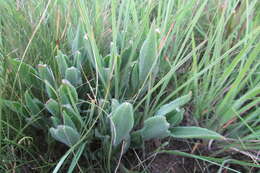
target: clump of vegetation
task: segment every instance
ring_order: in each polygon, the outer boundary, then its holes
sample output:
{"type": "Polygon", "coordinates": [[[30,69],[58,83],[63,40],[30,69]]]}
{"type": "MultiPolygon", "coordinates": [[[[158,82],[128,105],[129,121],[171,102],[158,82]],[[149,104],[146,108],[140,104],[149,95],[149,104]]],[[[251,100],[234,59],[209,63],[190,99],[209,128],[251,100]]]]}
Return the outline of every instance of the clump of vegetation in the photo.
{"type": "Polygon", "coordinates": [[[5,171],[68,172],[112,172],[149,171],[150,157],[155,158],[157,154],[172,154],[199,160],[194,169],[203,172],[228,170],[234,172],[253,171],[258,168],[260,143],[259,130],[259,108],[260,80],[259,75],[260,33],[258,7],[260,2],[235,0],[229,1],[158,1],[154,0],[146,1],[133,0],[120,1],[112,0],[108,1],[96,0],[86,2],[81,0],[71,1],[38,1],[30,0],[25,2],[0,0],[0,24],[0,41],[1,57],[0,82],[2,89],[0,99],[0,128],[1,170],[5,171]],[[189,143],[193,150],[183,153],[182,148],[171,149],[174,144],[174,140],[184,143],[189,143]],[[149,142],[160,141],[155,150],[147,150],[149,142]],[[206,164],[207,169],[200,168],[206,164]],[[237,155],[244,156],[238,159],[237,155]]]}

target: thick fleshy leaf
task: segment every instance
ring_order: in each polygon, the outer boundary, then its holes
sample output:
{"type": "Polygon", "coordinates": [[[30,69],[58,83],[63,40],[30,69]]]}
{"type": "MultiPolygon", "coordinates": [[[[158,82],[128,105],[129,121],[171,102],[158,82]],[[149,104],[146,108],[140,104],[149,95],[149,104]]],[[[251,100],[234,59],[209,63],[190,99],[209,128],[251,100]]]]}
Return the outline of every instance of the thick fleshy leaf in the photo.
{"type": "Polygon", "coordinates": [[[65,104],[67,105],[62,105],[62,108],[70,118],[78,129],[81,129],[82,125],[83,127],[83,122],[82,118],[79,113],[79,112],[74,110],[70,104],[65,104]]]}
{"type": "Polygon", "coordinates": [[[59,118],[55,116],[52,116],[51,119],[52,123],[55,128],[59,125],[61,125],[61,122],[59,118]]]}
{"type": "Polygon", "coordinates": [[[166,115],[167,122],[171,124],[170,125],[171,127],[176,126],[183,120],[184,111],[183,107],[182,109],[176,108],[175,110],[171,112],[166,115]]]}
{"type": "Polygon", "coordinates": [[[133,108],[131,104],[129,103],[122,103],[119,107],[118,106],[114,112],[113,111],[110,117],[111,121],[111,128],[113,140],[113,145],[116,146],[122,142],[122,140],[127,140],[127,137],[129,137],[129,134],[133,127],[134,123],[133,108]]]}
{"type": "Polygon", "coordinates": [[[82,28],[80,24],[80,22],[77,27],[76,33],[74,29],[74,31],[70,30],[68,31],[72,31],[68,33],[69,38],[70,42],[70,45],[73,53],[79,50],[83,44],[82,41],[84,41],[83,33],[82,28]]]}
{"type": "Polygon", "coordinates": [[[46,64],[39,64],[38,66],[38,70],[40,78],[43,82],[45,85],[46,93],[48,94],[49,98],[57,99],[56,86],[57,88],[56,83],[53,72],[52,71],[46,64]]]}
{"type": "Polygon", "coordinates": [[[111,101],[111,108],[112,112],[115,111],[118,106],[120,106],[120,103],[117,101],[119,100],[113,99],[111,101]]]}
{"type": "Polygon", "coordinates": [[[68,67],[67,60],[68,62],[68,57],[65,55],[60,51],[58,51],[58,55],[56,57],[57,64],[59,69],[59,71],[63,79],[65,77],[65,73],[68,67]]]}
{"type": "Polygon", "coordinates": [[[68,146],[72,146],[77,143],[80,139],[80,135],[76,130],[71,127],[64,125],[58,125],[57,128],[50,128],[50,132],[52,137],[56,139],[56,140],[65,144],[68,146]]]}
{"type": "Polygon", "coordinates": [[[120,66],[121,70],[124,70],[129,61],[130,55],[131,57],[132,50],[132,46],[128,48],[123,50],[121,56],[120,60],[121,60],[120,66]]]}
{"type": "Polygon", "coordinates": [[[144,126],[141,130],[142,131],[141,133],[144,140],[149,140],[155,138],[162,138],[166,137],[170,135],[170,131],[168,130],[170,126],[170,124],[169,124],[164,116],[153,116],[155,117],[151,117],[146,120],[145,119],[144,126]]]}
{"type": "Polygon", "coordinates": [[[32,114],[32,115],[36,115],[40,113],[41,110],[38,104],[37,105],[37,101],[36,103],[33,98],[29,93],[27,90],[25,93],[25,100],[27,107],[30,111],[32,114]]]}
{"type": "Polygon", "coordinates": [[[75,86],[75,87],[80,85],[82,84],[82,80],[81,73],[78,69],[74,67],[71,67],[66,69],[65,78],[66,79],[74,86],[75,86]]]}
{"type": "Polygon", "coordinates": [[[49,98],[56,99],[57,99],[57,95],[58,95],[55,88],[46,80],[44,80],[46,92],[49,98]]]}
{"type": "Polygon", "coordinates": [[[59,105],[58,102],[52,99],[50,99],[46,102],[45,106],[50,113],[55,116],[58,116],[60,111],[59,105]]]}
{"type": "Polygon", "coordinates": [[[41,80],[43,81],[47,80],[50,85],[55,88],[56,88],[56,84],[53,72],[52,71],[46,64],[39,64],[38,66],[38,70],[41,80]]]}
{"type": "Polygon", "coordinates": [[[62,104],[70,104],[72,105],[77,103],[78,101],[78,95],[76,90],[74,86],[72,85],[71,84],[68,80],[64,79],[63,81],[62,79],[62,83],[58,91],[59,91],[59,93],[60,99],[62,104]]]}
{"type": "Polygon", "coordinates": [[[67,111],[63,111],[63,115],[62,113],[63,117],[64,126],[65,125],[71,127],[74,129],[77,129],[75,125],[70,117],[66,112],[67,111]]]}
{"type": "Polygon", "coordinates": [[[155,115],[158,116],[163,116],[173,111],[182,106],[188,102],[190,101],[191,97],[191,93],[190,93],[186,95],[178,98],[169,103],[162,106],[160,108],[156,113],[155,115]]]}
{"type": "Polygon", "coordinates": [[[142,136],[142,130],[138,130],[131,133],[131,145],[130,143],[131,148],[140,148],[142,145],[144,141],[143,137],[142,136]]]}
{"type": "Polygon", "coordinates": [[[74,55],[74,67],[75,65],[77,69],[81,70],[86,59],[85,60],[85,56],[84,56],[78,51],[76,51],[74,55]]]}
{"type": "Polygon", "coordinates": [[[138,66],[135,62],[132,67],[131,76],[131,86],[133,90],[137,89],[138,85],[139,85],[138,66]]]}
{"type": "Polygon", "coordinates": [[[223,139],[225,138],[221,135],[215,132],[204,128],[192,126],[188,127],[175,127],[170,129],[171,132],[171,136],[177,138],[191,138],[208,139],[223,139]]]}
{"type": "Polygon", "coordinates": [[[156,63],[157,55],[157,47],[156,38],[156,34],[153,27],[152,27],[148,35],[146,40],[144,42],[140,51],[139,60],[139,80],[141,84],[144,82],[148,75],[152,70],[153,65],[155,67],[154,63],[156,63]]]}

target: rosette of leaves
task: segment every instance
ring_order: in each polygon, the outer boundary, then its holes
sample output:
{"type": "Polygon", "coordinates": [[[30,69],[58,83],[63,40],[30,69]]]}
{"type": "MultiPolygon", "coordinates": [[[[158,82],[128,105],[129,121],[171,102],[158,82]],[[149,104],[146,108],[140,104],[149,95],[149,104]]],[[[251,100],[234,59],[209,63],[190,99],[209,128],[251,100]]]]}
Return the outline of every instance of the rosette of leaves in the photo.
{"type": "Polygon", "coordinates": [[[184,109],[181,107],[191,100],[191,92],[190,94],[180,97],[164,105],[162,105],[154,115],[144,120],[143,127],[138,130],[134,130],[134,119],[133,106],[129,103],[126,102],[119,105],[118,101],[112,100],[112,106],[113,108],[110,117],[111,130],[113,145],[116,147],[124,141],[126,149],[130,146],[131,147],[138,147],[142,146],[143,142],[147,140],[156,139],[160,139],[165,138],[170,136],[178,138],[190,138],[213,139],[223,139],[224,137],[214,132],[204,128],[196,127],[182,127],[178,126],[183,119],[184,109]]]}
{"type": "Polygon", "coordinates": [[[38,91],[43,91],[48,98],[46,104],[38,98],[29,90],[24,93],[25,105],[15,101],[5,101],[5,105],[16,112],[22,115],[26,121],[35,127],[43,129],[50,128],[49,130],[52,137],[68,146],[71,146],[78,142],[80,138],[80,133],[83,126],[83,121],[80,114],[81,110],[79,110],[79,101],[77,89],[82,83],[82,79],[80,67],[82,60],[80,55],[76,55],[73,61],[59,51],[56,59],[60,75],[63,80],[58,80],[49,66],[45,64],[39,64],[36,69],[29,65],[16,59],[11,59],[10,64],[14,66],[14,71],[15,73],[20,66],[19,78],[23,79],[24,84],[30,86],[38,91]],[[50,115],[49,117],[43,114],[46,109],[50,115]]]}
{"type": "MultiPolygon", "coordinates": [[[[18,102],[6,101],[5,104],[11,109],[23,115],[28,122],[38,128],[46,128],[47,126],[52,137],[58,141],[70,147],[79,142],[84,125],[81,113],[88,110],[80,110],[79,104],[80,104],[78,89],[82,84],[82,79],[80,66],[81,60],[79,55],[77,60],[71,60],[65,55],[59,52],[56,58],[61,79],[57,79],[49,66],[45,64],[39,64],[37,70],[29,65],[17,60],[11,60],[12,65],[13,63],[16,67],[21,66],[21,70],[24,70],[29,77],[28,81],[23,81],[29,84],[39,87],[38,89],[42,90],[47,98],[47,102],[43,103],[40,99],[36,97],[29,90],[24,94],[25,106],[18,102]],[[43,116],[44,109],[49,112],[50,117],[43,116]]],[[[212,131],[203,128],[195,127],[178,127],[183,118],[184,111],[183,106],[191,100],[191,94],[187,94],[159,107],[155,114],[145,119],[144,122],[139,122],[140,117],[135,117],[143,114],[140,112],[134,112],[133,104],[126,102],[119,103],[118,100],[112,99],[111,103],[107,109],[112,110],[109,116],[110,132],[103,132],[111,137],[113,146],[116,148],[125,141],[125,151],[129,147],[140,147],[145,141],[158,138],[163,138],[171,136],[181,138],[193,138],[216,139],[223,138],[222,136],[212,131]]],[[[139,74],[138,70],[133,73],[139,74]]],[[[137,64],[133,66],[137,69],[137,64]]],[[[146,70],[146,75],[150,73],[146,70]]],[[[93,128],[97,131],[101,130],[93,128]]],[[[146,49],[144,45],[143,50],[146,49]]],[[[154,38],[149,38],[153,40],[154,38]]]]}

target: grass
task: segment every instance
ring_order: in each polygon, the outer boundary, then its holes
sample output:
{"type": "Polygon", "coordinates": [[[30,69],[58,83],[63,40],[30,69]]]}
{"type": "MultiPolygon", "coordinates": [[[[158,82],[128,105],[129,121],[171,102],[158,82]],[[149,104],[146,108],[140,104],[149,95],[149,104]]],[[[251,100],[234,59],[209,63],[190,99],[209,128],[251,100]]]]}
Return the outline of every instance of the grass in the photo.
{"type": "MultiPolygon", "coordinates": [[[[125,171],[135,167],[134,171],[149,172],[148,165],[144,160],[155,151],[144,152],[148,146],[143,144],[139,149],[130,149],[124,154],[125,140],[120,146],[114,147],[108,117],[113,115],[113,98],[120,103],[128,102],[132,105],[134,121],[132,132],[146,126],[148,118],[153,118],[163,107],[172,101],[183,96],[192,95],[190,100],[179,108],[185,108],[183,126],[197,126],[212,130],[225,137],[220,140],[203,140],[185,139],[185,141],[194,147],[196,152],[182,152],[183,148],[165,150],[173,145],[171,137],[166,139],[169,143],[158,148],[155,153],[166,153],[197,159],[202,166],[216,165],[219,172],[225,169],[234,172],[253,172],[259,167],[260,133],[259,124],[260,104],[260,63],[259,59],[260,51],[260,15],[259,11],[260,5],[257,0],[232,0],[228,1],[220,0],[193,0],[187,1],[175,0],[127,0],[123,1],[113,0],[91,0],[87,1],[49,0],[8,1],[0,0],[0,58],[1,62],[0,123],[0,170],[4,172],[21,172],[28,171],[45,172],[72,171],[83,172],[115,172],[119,169],[125,171]],[[80,102],[73,102],[74,95],[67,93],[73,109],[78,111],[83,124],[79,131],[80,137],[75,144],[68,147],[51,135],[49,129],[54,126],[49,123],[49,115],[46,106],[48,98],[45,88],[50,88],[49,92],[59,96],[58,86],[63,85],[62,63],[57,63],[56,57],[68,56],[67,63],[77,67],[81,72],[83,82],[75,87],[80,102]],[[39,64],[47,64],[55,77],[53,85],[43,77],[38,76],[39,64]],[[41,103],[38,111],[35,115],[32,110],[33,106],[28,106],[28,97],[37,98],[41,103]],[[37,69],[35,73],[42,81],[34,82],[34,68],[37,69]],[[199,143],[203,148],[196,148],[194,143],[199,143]],[[132,151],[137,151],[138,155],[130,156],[132,151]],[[137,164],[128,160],[140,160],[137,164]],[[33,68],[28,71],[24,64],[33,68]],[[204,151],[207,145],[212,149],[204,151]],[[82,112],[77,108],[82,105],[82,112]],[[33,114],[33,120],[28,120],[33,114]],[[34,127],[37,124],[44,127],[34,127]]],[[[211,172],[211,168],[199,169],[199,172],[211,172]]],[[[59,105],[63,101],[58,99],[59,105]]],[[[70,121],[63,120],[65,124],[70,121]]]]}

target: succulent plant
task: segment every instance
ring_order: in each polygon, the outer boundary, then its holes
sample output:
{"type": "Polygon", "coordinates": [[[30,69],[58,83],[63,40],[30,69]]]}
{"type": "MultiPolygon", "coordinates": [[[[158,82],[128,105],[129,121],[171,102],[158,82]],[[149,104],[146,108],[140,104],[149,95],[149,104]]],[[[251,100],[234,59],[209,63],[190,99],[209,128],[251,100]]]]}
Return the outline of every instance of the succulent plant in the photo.
{"type": "MultiPolygon", "coordinates": [[[[82,59],[80,53],[75,54],[73,60],[59,51],[56,59],[60,76],[55,76],[51,68],[45,64],[39,64],[36,70],[32,67],[24,63],[16,60],[12,60],[11,64],[16,64],[21,63],[23,70],[27,70],[34,74],[30,79],[31,84],[40,82],[38,90],[43,91],[44,98],[36,98],[29,89],[24,93],[25,107],[18,102],[6,101],[4,104],[21,115],[36,128],[48,128],[51,135],[54,139],[70,147],[76,144],[80,141],[83,132],[87,125],[86,120],[86,116],[93,117],[94,111],[88,116],[89,107],[79,106],[86,101],[82,100],[80,92],[83,82],[81,74],[82,70],[82,59]],[[47,111],[49,116],[44,115],[43,109],[47,111]],[[44,103],[45,97],[47,97],[45,104],[44,103]]],[[[133,104],[125,101],[121,102],[116,99],[111,99],[109,103],[105,99],[99,98],[97,107],[102,107],[109,114],[102,114],[110,121],[96,120],[95,123],[103,123],[110,127],[101,129],[98,125],[91,128],[91,135],[95,138],[100,138],[104,145],[111,140],[115,152],[124,141],[126,152],[129,147],[139,147],[143,145],[145,141],[153,139],[159,139],[171,136],[188,138],[192,137],[205,138],[221,138],[221,136],[209,130],[195,127],[177,127],[183,118],[184,109],[181,107],[191,100],[191,92],[170,102],[160,106],[154,114],[147,116],[144,120],[137,116],[142,116],[143,112],[139,111],[138,109],[134,111],[133,104]]],[[[131,84],[130,86],[134,91],[140,86],[139,84],[145,82],[147,75],[155,73],[152,68],[142,69],[148,56],[154,56],[153,61],[149,62],[151,67],[156,60],[156,52],[148,52],[149,46],[156,46],[147,44],[154,42],[154,36],[150,35],[142,48],[142,57],[139,62],[134,62],[131,68],[129,78],[131,84]]],[[[110,69],[106,67],[105,71],[110,69]]],[[[109,76],[107,72],[107,81],[109,76]]]]}
{"type": "Polygon", "coordinates": [[[72,146],[78,142],[80,138],[80,134],[73,128],[67,125],[59,125],[55,128],[50,128],[50,132],[52,136],[52,137],[61,142],[67,145],[68,146],[72,146]]]}
{"type": "Polygon", "coordinates": [[[134,123],[134,118],[132,105],[129,103],[126,102],[121,104],[111,113],[110,117],[111,121],[111,130],[113,141],[113,145],[116,146],[122,142],[123,140],[127,140],[127,139],[129,136],[129,134],[133,127],[134,123]]]}

